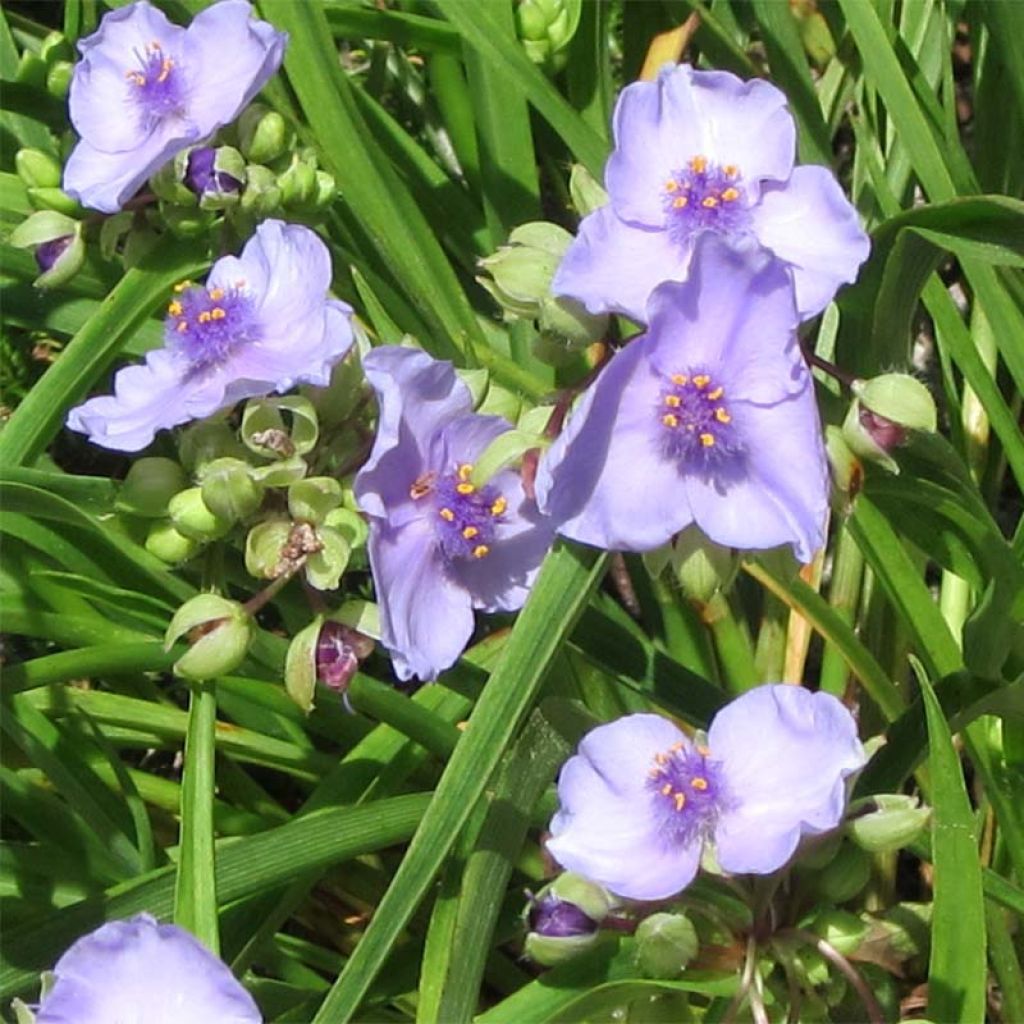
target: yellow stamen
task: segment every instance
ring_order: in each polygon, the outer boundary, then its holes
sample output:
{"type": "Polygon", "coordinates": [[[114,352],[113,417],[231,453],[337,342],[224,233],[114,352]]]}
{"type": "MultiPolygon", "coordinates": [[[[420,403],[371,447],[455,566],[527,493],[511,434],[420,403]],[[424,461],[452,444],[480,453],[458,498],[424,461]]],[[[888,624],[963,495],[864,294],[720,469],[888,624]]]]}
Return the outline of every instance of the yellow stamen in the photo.
{"type": "Polygon", "coordinates": [[[702,390],[710,383],[711,377],[705,374],[699,374],[694,376],[693,383],[695,387],[702,390]]]}
{"type": "Polygon", "coordinates": [[[473,467],[472,464],[461,464],[458,468],[457,473],[459,481],[464,481],[468,480],[472,472],[473,467]]]}
{"type": "Polygon", "coordinates": [[[654,768],[649,770],[648,775],[651,779],[656,779],[660,777],[664,774],[661,769],[654,768]]]}
{"type": "Polygon", "coordinates": [[[655,761],[659,766],[663,766],[667,763],[668,759],[667,755],[663,753],[657,753],[654,758],[655,761]]]}
{"type": "Polygon", "coordinates": [[[673,374],[670,378],[671,382],[678,386],[682,386],[688,384],[688,377],[683,374],[673,374]]]}
{"type": "Polygon", "coordinates": [[[177,324],[176,329],[178,333],[184,333],[188,328],[188,323],[184,320],[182,320],[177,324]]]}
{"type": "Polygon", "coordinates": [[[680,752],[684,749],[684,745],[681,741],[675,743],[669,748],[671,752],[676,753],[680,752]]]}
{"type": "Polygon", "coordinates": [[[131,82],[138,87],[142,87],[145,83],[145,79],[144,75],[136,71],[128,71],[125,76],[131,82]]]}
{"type": "Polygon", "coordinates": [[[476,489],[472,483],[465,482],[457,484],[456,489],[457,493],[464,495],[469,495],[474,493],[476,489]]]}
{"type": "Polygon", "coordinates": [[[706,196],[702,201],[702,206],[709,209],[717,207],[718,203],[718,199],[713,196],[706,196]]]}
{"type": "Polygon", "coordinates": [[[728,164],[723,166],[722,170],[725,175],[730,178],[736,177],[739,172],[737,165],[728,164]]]}
{"type": "Polygon", "coordinates": [[[673,414],[669,413],[662,416],[662,422],[666,427],[673,428],[677,427],[679,424],[679,418],[673,414]]]}
{"type": "Polygon", "coordinates": [[[715,417],[718,422],[723,424],[727,424],[731,422],[731,416],[724,408],[720,407],[715,410],[715,417]]]}
{"type": "Polygon", "coordinates": [[[712,401],[716,401],[721,398],[724,393],[724,389],[720,386],[708,393],[707,398],[712,401]]]}
{"type": "Polygon", "coordinates": [[[676,792],[674,795],[675,808],[677,812],[682,811],[686,802],[686,797],[684,793],[680,792],[676,792]]]}
{"type": "Polygon", "coordinates": [[[470,525],[463,528],[462,535],[465,539],[470,540],[477,536],[480,531],[475,527],[470,525]]]}
{"type": "Polygon", "coordinates": [[[666,191],[670,193],[674,192],[678,190],[678,183],[673,179],[671,179],[666,182],[664,187],[666,191]]]}
{"type": "Polygon", "coordinates": [[[410,488],[409,495],[414,500],[418,500],[423,497],[431,491],[435,474],[431,472],[426,472],[416,479],[410,488]]]}
{"type": "Polygon", "coordinates": [[[490,508],[490,513],[494,518],[501,515],[507,510],[507,499],[503,496],[499,496],[493,503],[490,508]]]}
{"type": "Polygon", "coordinates": [[[220,307],[215,307],[210,312],[210,317],[214,320],[222,320],[227,316],[226,311],[220,307]]]}
{"type": "Polygon", "coordinates": [[[173,66],[173,61],[169,58],[164,58],[161,64],[161,69],[157,79],[158,82],[164,82],[168,77],[173,66]]]}
{"type": "Polygon", "coordinates": [[[487,545],[481,544],[474,548],[472,553],[473,557],[479,559],[484,557],[488,554],[490,549],[487,545]]]}
{"type": "Polygon", "coordinates": [[[175,300],[168,305],[167,310],[171,316],[180,316],[183,311],[181,303],[175,300]]]}
{"type": "Polygon", "coordinates": [[[699,155],[692,158],[689,164],[691,169],[696,173],[701,173],[705,171],[707,167],[707,158],[701,155],[699,155]]]}
{"type": "Polygon", "coordinates": [[[212,314],[208,311],[202,311],[197,318],[199,323],[208,323],[212,318],[212,314]]]}
{"type": "Polygon", "coordinates": [[[224,298],[224,293],[223,289],[219,288],[214,288],[209,291],[209,296],[212,301],[219,301],[224,298]]]}
{"type": "Polygon", "coordinates": [[[192,283],[190,280],[185,280],[173,286],[173,291],[179,294],[184,291],[191,287],[192,283]]]}
{"type": "Polygon", "coordinates": [[[680,196],[672,201],[672,207],[679,209],[685,208],[688,204],[688,198],[685,196],[680,196]]]}
{"type": "Polygon", "coordinates": [[[692,788],[699,791],[706,791],[708,788],[708,781],[702,777],[695,777],[689,782],[692,788]]]}
{"type": "Polygon", "coordinates": [[[715,439],[713,435],[709,433],[703,433],[698,436],[703,447],[712,447],[715,443],[715,439]]]}
{"type": "Polygon", "coordinates": [[[672,794],[673,788],[671,783],[666,783],[661,789],[661,793],[667,796],[672,794]]]}
{"type": "Polygon", "coordinates": [[[455,515],[452,509],[444,507],[439,510],[440,517],[448,522],[454,521],[455,515]]]}
{"type": "Polygon", "coordinates": [[[739,198],[739,194],[738,190],[732,187],[729,187],[722,192],[721,197],[724,202],[732,202],[739,198]]]}
{"type": "Polygon", "coordinates": [[[681,398],[676,395],[670,394],[665,396],[664,400],[664,404],[672,408],[679,408],[681,405],[681,398]]]}

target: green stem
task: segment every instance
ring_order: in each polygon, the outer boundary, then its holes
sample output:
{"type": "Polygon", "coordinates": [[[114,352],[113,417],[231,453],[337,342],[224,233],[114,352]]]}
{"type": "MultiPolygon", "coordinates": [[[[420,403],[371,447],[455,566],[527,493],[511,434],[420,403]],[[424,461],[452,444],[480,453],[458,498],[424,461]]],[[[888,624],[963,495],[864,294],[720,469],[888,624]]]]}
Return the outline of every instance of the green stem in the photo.
{"type": "Polygon", "coordinates": [[[989,959],[1000,986],[1002,997],[1002,1020],[1007,1021],[1024,1021],[1024,976],[1007,920],[1007,912],[1001,907],[986,899],[985,906],[989,959]]]}
{"type": "Polygon", "coordinates": [[[721,663],[724,688],[734,694],[740,694],[756,685],[758,678],[753,652],[748,634],[736,617],[727,599],[720,593],[712,597],[705,606],[703,615],[711,632],[716,652],[721,663]]]}
{"type": "Polygon", "coordinates": [[[758,680],[762,682],[776,682],[783,679],[785,668],[788,626],[790,612],[786,604],[770,592],[764,591],[764,604],[755,651],[755,663],[758,680]]]}
{"type": "MultiPolygon", "coordinates": [[[[828,602],[842,622],[852,626],[856,615],[864,574],[864,556],[844,522],[839,532],[828,602]]],[[[841,698],[844,694],[849,676],[849,670],[846,660],[838,648],[832,642],[826,642],[824,652],[820,680],[820,688],[841,698]]]]}

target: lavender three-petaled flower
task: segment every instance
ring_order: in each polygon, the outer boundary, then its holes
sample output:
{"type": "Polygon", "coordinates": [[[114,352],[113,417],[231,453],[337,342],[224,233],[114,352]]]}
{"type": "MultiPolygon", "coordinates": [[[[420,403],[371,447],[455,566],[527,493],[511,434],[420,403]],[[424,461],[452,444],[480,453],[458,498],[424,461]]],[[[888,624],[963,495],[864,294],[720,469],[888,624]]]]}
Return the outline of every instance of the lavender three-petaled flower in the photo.
{"type": "Polygon", "coordinates": [[[648,332],[618,352],[584,396],[560,437],[540,458],[536,486],[539,505],[566,537],[608,549],[643,551],[658,547],[692,522],[721,546],[758,550],[789,543],[805,563],[823,543],[827,508],[828,474],[812,381],[798,346],[791,284],[785,266],[765,255],[738,252],[714,235],[705,235],[698,243],[692,273],[686,283],[663,283],[650,298],[648,332]]]}
{"type": "Polygon", "coordinates": [[[656,81],[631,83],[620,95],[614,117],[615,149],[605,169],[609,203],[585,217],[552,282],[552,292],[581,301],[591,313],[618,312],[644,324],[646,299],[661,281],[686,279],[696,239],[705,231],[722,235],[736,245],[766,248],[791,268],[800,318],[809,318],[825,308],[841,284],[853,280],[870,247],[855,212],[829,170],[820,166],[794,166],[795,128],[783,92],[761,80],[744,82],[726,71],[698,71],[683,65],[663,68],[656,81]]]}
{"type": "Polygon", "coordinates": [[[141,913],[129,919],[109,922],[79,939],[61,956],[54,968],[55,982],[41,1001],[36,1017],[37,1024],[216,1024],[261,1024],[262,1017],[254,1000],[231,973],[230,969],[184,929],[170,924],[160,924],[149,914],[141,913]]]}
{"type": "Polygon", "coordinates": [[[783,866],[794,853],[802,836],[826,833],[840,824],[846,807],[846,779],[864,765],[865,757],[852,716],[834,696],[778,683],[753,688],[720,710],[710,725],[706,744],[693,742],[668,720],[654,714],[634,714],[590,731],[562,770],[558,782],[560,809],[552,821],[548,848],[560,864],[629,899],[654,900],[670,897],[685,888],[696,875],[705,843],[713,843],[717,864],[728,873],[768,874],[783,866]]]}
{"type": "Polygon", "coordinates": [[[70,118],[80,138],[65,167],[64,189],[85,206],[108,213],[116,212],[144,181],[178,152],[213,135],[221,127],[232,122],[280,66],[288,36],[266,22],[252,19],[250,4],[244,0],[222,0],[200,12],[186,29],[171,23],[162,12],[143,0],[106,14],[96,32],[78,43],[82,58],[75,68],[69,95],[70,118]]]}
{"type": "Polygon", "coordinates": [[[165,321],[165,346],[148,352],[144,363],[120,369],[115,378],[115,394],[93,398],[70,411],[67,424],[100,446],[123,451],[137,451],[150,443],[156,431],[210,415],[245,398],[285,391],[298,383],[327,385],[332,367],[347,353],[353,341],[349,306],[326,296],[331,280],[331,259],[325,244],[307,227],[270,220],[263,222],[238,257],[226,256],[215,262],[204,287],[186,281],[177,287],[165,321]]]}
{"type": "Polygon", "coordinates": [[[360,508],[369,516],[370,532],[368,548],[381,616],[381,642],[390,652],[398,677],[431,680],[456,661],[473,632],[473,610],[510,611],[520,609],[553,536],[550,527],[525,495],[518,472],[505,469],[478,486],[472,479],[473,465],[491,442],[512,426],[502,418],[472,413],[472,396],[449,364],[412,349],[385,346],[371,351],[363,361],[364,373],[378,396],[379,422],[373,450],[354,483],[360,508]]]}

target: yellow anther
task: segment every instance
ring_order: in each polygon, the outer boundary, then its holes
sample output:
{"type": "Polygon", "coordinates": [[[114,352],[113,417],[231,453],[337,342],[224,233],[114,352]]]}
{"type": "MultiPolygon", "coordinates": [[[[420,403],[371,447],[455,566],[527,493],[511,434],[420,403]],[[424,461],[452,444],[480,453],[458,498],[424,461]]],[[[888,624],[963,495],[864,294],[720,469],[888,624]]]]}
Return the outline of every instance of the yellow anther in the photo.
{"type": "Polygon", "coordinates": [[[705,171],[707,167],[707,158],[701,155],[697,155],[690,160],[689,167],[696,173],[701,173],[705,171]]]}
{"type": "Polygon", "coordinates": [[[702,206],[709,209],[717,207],[719,200],[713,196],[707,196],[702,201],[702,206]]]}
{"type": "Polygon", "coordinates": [[[184,333],[188,328],[188,324],[186,320],[182,320],[177,324],[176,329],[178,333],[184,333]]]}
{"type": "Polygon", "coordinates": [[[670,378],[672,383],[678,386],[682,386],[687,384],[689,378],[683,374],[673,374],[670,378]]]}
{"type": "Polygon", "coordinates": [[[219,301],[224,298],[224,290],[218,287],[219,288],[214,288],[209,291],[209,296],[212,301],[219,301]]]}
{"type": "Polygon", "coordinates": [[[125,77],[135,85],[139,87],[143,86],[145,83],[145,78],[143,74],[137,71],[130,71],[126,73],[125,77]]]}
{"type": "Polygon", "coordinates": [[[493,503],[490,508],[490,514],[494,517],[500,516],[506,511],[508,503],[506,498],[503,496],[499,496],[493,503]]]}
{"type": "Polygon", "coordinates": [[[710,376],[703,374],[698,374],[693,377],[693,383],[696,388],[701,390],[707,387],[711,380],[710,376]]]}
{"type": "Polygon", "coordinates": [[[666,192],[672,193],[678,190],[679,186],[677,182],[673,179],[671,179],[666,182],[664,187],[666,192]]]}
{"type": "Polygon", "coordinates": [[[729,187],[722,192],[721,195],[722,200],[726,202],[732,202],[739,198],[739,194],[738,190],[732,187],[729,187]]]}
{"type": "Polygon", "coordinates": [[[680,196],[672,201],[672,207],[679,209],[685,208],[688,204],[688,198],[685,196],[680,196]]]}
{"type": "Polygon", "coordinates": [[[656,779],[660,777],[664,774],[662,770],[657,768],[649,769],[648,776],[652,779],[656,779]]]}
{"type": "Polygon", "coordinates": [[[226,311],[220,307],[214,307],[210,312],[210,317],[214,320],[222,320],[227,316],[226,311]]]}
{"type": "Polygon", "coordinates": [[[677,427],[679,425],[679,421],[678,417],[671,413],[667,413],[662,418],[662,422],[666,427],[673,428],[677,427]]]}
{"type": "Polygon", "coordinates": [[[712,447],[715,443],[715,439],[713,435],[709,433],[703,433],[698,436],[703,447],[712,447]]]}
{"type": "Polygon", "coordinates": [[[179,301],[175,300],[170,302],[167,308],[168,313],[172,316],[180,316],[184,309],[179,301]]]}
{"type": "Polygon", "coordinates": [[[454,521],[455,515],[452,509],[444,507],[439,510],[440,517],[448,522],[454,521]]]}
{"type": "Polygon", "coordinates": [[[691,779],[690,784],[693,789],[700,791],[706,791],[708,788],[708,781],[702,777],[695,777],[691,779]]]}
{"type": "Polygon", "coordinates": [[[212,319],[212,315],[209,311],[205,311],[200,312],[197,318],[199,323],[208,323],[212,319]]]}
{"type": "Polygon", "coordinates": [[[476,489],[472,483],[467,482],[463,482],[456,485],[456,492],[462,495],[469,495],[474,493],[476,489]]]}
{"type": "Polygon", "coordinates": [[[722,170],[725,175],[730,178],[734,178],[738,175],[739,171],[738,167],[736,165],[728,164],[723,166],[722,170]]]}
{"type": "Polygon", "coordinates": [[[173,286],[173,291],[179,294],[191,287],[192,283],[190,280],[185,280],[173,286]]]}
{"type": "Polygon", "coordinates": [[[684,793],[680,792],[676,792],[674,795],[675,808],[677,812],[682,811],[686,803],[686,797],[684,793]]]}
{"type": "Polygon", "coordinates": [[[664,404],[672,408],[679,408],[681,405],[681,398],[676,395],[670,394],[665,396],[664,400],[664,404]]]}
{"type": "Polygon", "coordinates": [[[465,539],[470,540],[477,536],[479,531],[475,526],[470,525],[463,528],[462,535],[465,539]]]}
{"type": "Polygon", "coordinates": [[[667,783],[661,787],[661,793],[667,796],[672,794],[673,788],[671,783],[667,783]]]}
{"type": "Polygon", "coordinates": [[[712,401],[716,401],[720,399],[724,393],[724,388],[719,386],[707,394],[707,398],[712,401]]]}
{"type": "Polygon", "coordinates": [[[668,762],[668,758],[666,754],[662,753],[657,753],[654,758],[655,762],[660,766],[664,766],[668,762]]]}
{"type": "Polygon", "coordinates": [[[731,416],[724,408],[720,407],[716,409],[714,414],[716,419],[719,423],[726,424],[731,422],[731,416]]]}
{"type": "Polygon", "coordinates": [[[418,500],[423,497],[431,491],[435,475],[433,472],[426,472],[416,479],[410,488],[409,495],[414,500],[418,500]]]}
{"type": "Polygon", "coordinates": [[[681,741],[675,743],[669,748],[671,752],[676,753],[683,751],[684,745],[681,741]]]}
{"type": "Polygon", "coordinates": [[[459,481],[464,481],[468,480],[472,472],[473,468],[472,464],[461,464],[458,468],[457,473],[459,481]]]}
{"type": "Polygon", "coordinates": [[[473,557],[479,559],[484,557],[488,554],[490,550],[488,546],[483,544],[480,544],[474,548],[472,553],[473,557]]]}
{"type": "Polygon", "coordinates": [[[168,77],[173,66],[173,61],[169,58],[163,58],[161,65],[161,69],[157,79],[158,82],[164,82],[168,77]]]}

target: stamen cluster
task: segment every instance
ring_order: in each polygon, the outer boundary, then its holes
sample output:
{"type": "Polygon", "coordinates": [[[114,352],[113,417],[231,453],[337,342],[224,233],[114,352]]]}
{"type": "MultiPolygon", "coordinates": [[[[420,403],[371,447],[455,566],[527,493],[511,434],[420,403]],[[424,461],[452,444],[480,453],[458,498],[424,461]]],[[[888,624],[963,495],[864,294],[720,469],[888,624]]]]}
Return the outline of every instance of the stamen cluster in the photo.
{"type": "Polygon", "coordinates": [[[689,843],[710,833],[726,800],[726,796],[716,763],[710,760],[711,751],[708,747],[700,745],[692,747],[680,740],[667,750],[654,755],[654,766],[648,771],[648,782],[654,813],[661,820],[663,833],[672,842],[689,843]]]}
{"type": "Polygon", "coordinates": [[[176,297],[168,304],[165,331],[169,345],[185,356],[195,370],[204,369],[222,362],[238,345],[250,343],[258,339],[259,331],[252,307],[252,300],[241,288],[244,282],[229,290],[218,287],[208,288],[193,285],[186,281],[175,287],[176,297]]]}
{"type": "Polygon", "coordinates": [[[138,69],[126,70],[125,77],[129,84],[131,101],[138,105],[142,117],[144,130],[150,130],[164,118],[181,115],[185,109],[185,81],[177,60],[168,56],[158,41],[148,43],[143,54],[137,54],[138,69]]]}
{"type": "Polygon", "coordinates": [[[715,383],[710,374],[701,372],[673,373],[668,379],[669,386],[662,392],[657,414],[665,431],[662,439],[665,455],[682,463],[684,468],[692,469],[704,467],[728,454],[736,454],[740,448],[731,425],[732,417],[722,400],[725,393],[724,386],[715,383]]]}
{"type": "Polygon", "coordinates": [[[742,229],[748,218],[739,168],[732,164],[720,166],[701,155],[692,158],[685,167],[672,173],[663,188],[663,203],[666,213],[666,228],[675,242],[682,242],[699,230],[712,230],[732,234],[742,229]]]}
{"type": "Polygon", "coordinates": [[[470,480],[473,468],[470,463],[461,463],[455,472],[441,477],[436,484],[434,499],[437,514],[436,527],[439,542],[444,555],[451,560],[470,558],[479,559],[488,556],[493,545],[496,525],[502,522],[509,502],[492,484],[478,487],[470,480]]]}

